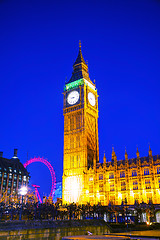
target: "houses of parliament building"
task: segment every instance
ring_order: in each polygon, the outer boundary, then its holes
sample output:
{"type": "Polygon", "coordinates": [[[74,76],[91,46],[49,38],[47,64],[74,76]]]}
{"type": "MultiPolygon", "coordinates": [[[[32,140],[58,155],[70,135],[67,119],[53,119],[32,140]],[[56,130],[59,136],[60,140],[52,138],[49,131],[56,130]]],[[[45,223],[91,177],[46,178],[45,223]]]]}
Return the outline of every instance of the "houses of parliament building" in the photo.
{"type": "Polygon", "coordinates": [[[107,162],[104,153],[103,163],[99,163],[99,151],[98,128],[98,96],[95,83],[91,81],[88,71],[88,66],[83,58],[80,43],[78,56],[73,66],[73,72],[70,80],[65,85],[63,96],[64,131],[64,146],[63,169],[63,174],[62,197],[63,204],[75,202],[81,204],[85,204],[89,202],[91,205],[100,203],[107,206],[110,202],[116,205],[121,205],[122,201],[126,201],[128,205],[133,205],[135,201],[148,203],[151,200],[155,204],[160,203],[160,155],[153,156],[150,146],[149,149],[148,156],[144,157],[141,157],[137,147],[136,158],[129,159],[126,150],[125,153],[124,160],[117,160],[116,154],[113,147],[111,161],[107,162]]]}

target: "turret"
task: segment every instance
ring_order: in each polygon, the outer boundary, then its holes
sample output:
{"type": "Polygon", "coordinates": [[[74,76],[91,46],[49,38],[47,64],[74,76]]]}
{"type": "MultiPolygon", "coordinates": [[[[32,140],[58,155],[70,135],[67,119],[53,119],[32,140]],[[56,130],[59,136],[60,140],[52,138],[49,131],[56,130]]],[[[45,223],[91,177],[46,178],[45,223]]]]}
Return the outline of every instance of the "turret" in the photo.
{"type": "Polygon", "coordinates": [[[125,147],[125,164],[127,167],[127,169],[129,164],[128,159],[128,155],[125,147]]]}
{"type": "Polygon", "coordinates": [[[136,154],[138,160],[140,157],[139,151],[137,146],[137,151],[136,154]]]}
{"type": "Polygon", "coordinates": [[[149,154],[149,161],[152,165],[153,163],[152,151],[150,146],[149,144],[149,152],[148,150],[149,154]]]}
{"type": "Polygon", "coordinates": [[[112,159],[114,162],[115,167],[117,167],[117,157],[114,150],[114,147],[112,147],[112,159]]]}
{"type": "Polygon", "coordinates": [[[106,168],[106,159],[105,152],[104,150],[103,163],[103,167],[106,168]]]}
{"type": "Polygon", "coordinates": [[[128,155],[125,147],[125,160],[128,161],[128,155]]]}
{"type": "Polygon", "coordinates": [[[140,166],[141,165],[141,161],[139,151],[137,146],[137,153],[136,151],[137,161],[137,165],[140,166]]]}
{"type": "Polygon", "coordinates": [[[148,151],[149,153],[149,157],[152,157],[152,151],[150,145],[149,146],[149,151],[148,151]]]}

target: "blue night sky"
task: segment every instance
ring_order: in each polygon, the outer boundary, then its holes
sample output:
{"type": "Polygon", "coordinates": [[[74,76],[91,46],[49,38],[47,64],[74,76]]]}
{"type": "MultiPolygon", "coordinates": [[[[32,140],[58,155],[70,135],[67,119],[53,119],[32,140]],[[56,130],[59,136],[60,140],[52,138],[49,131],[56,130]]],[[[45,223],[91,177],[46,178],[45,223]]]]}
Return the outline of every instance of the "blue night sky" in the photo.
{"type": "MultiPolygon", "coordinates": [[[[0,151],[4,152],[4,157],[11,158],[13,154],[13,149],[18,147],[18,156],[23,164],[27,159],[27,151],[29,159],[35,156],[44,157],[50,161],[55,170],[57,181],[61,181],[62,173],[63,147],[63,98],[62,94],[65,80],[71,78],[72,67],[78,53],[78,43],[81,39],[84,59],[88,61],[91,81],[95,79],[99,97],[99,129],[100,163],[105,149],[107,159],[111,159],[112,146],[114,146],[118,159],[123,159],[126,146],[129,158],[135,157],[137,144],[141,156],[148,156],[149,143],[154,154],[160,154],[160,145],[159,141],[160,133],[160,14],[160,0],[123,0],[87,1],[22,0],[0,0],[0,6],[0,109],[1,113],[0,122],[0,151]]],[[[28,167],[31,175],[31,183],[41,185],[40,193],[50,194],[51,180],[49,171],[46,166],[41,163],[34,163],[28,167]]]]}

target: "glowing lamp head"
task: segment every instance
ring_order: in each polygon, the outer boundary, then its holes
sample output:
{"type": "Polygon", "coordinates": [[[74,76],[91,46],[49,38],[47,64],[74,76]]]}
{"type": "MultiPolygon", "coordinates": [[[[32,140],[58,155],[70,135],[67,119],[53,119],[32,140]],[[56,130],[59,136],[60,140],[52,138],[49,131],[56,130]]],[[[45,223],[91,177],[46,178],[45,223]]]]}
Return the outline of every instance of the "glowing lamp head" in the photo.
{"type": "Polygon", "coordinates": [[[25,195],[26,195],[28,190],[26,186],[22,186],[19,191],[20,195],[24,196],[25,195]]]}
{"type": "Polygon", "coordinates": [[[122,200],[122,194],[120,193],[118,193],[118,198],[121,198],[122,200]]]}

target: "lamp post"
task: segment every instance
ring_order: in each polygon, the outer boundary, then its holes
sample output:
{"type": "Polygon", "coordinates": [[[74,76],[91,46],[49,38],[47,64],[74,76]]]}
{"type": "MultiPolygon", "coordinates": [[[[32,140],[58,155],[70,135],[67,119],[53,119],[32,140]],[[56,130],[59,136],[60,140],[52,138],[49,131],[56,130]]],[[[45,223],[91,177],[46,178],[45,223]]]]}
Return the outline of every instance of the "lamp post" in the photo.
{"type": "Polygon", "coordinates": [[[127,227],[128,229],[128,217],[127,213],[128,215],[127,206],[127,198],[125,198],[125,202],[126,210],[126,215],[127,227]]]}
{"type": "Polygon", "coordinates": [[[22,216],[23,204],[23,199],[24,195],[26,195],[28,190],[26,186],[22,186],[19,190],[19,192],[22,197],[21,207],[20,210],[19,220],[22,220],[22,216]]]}

